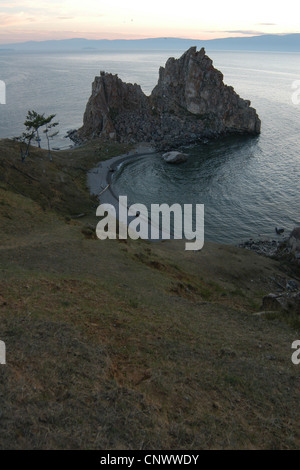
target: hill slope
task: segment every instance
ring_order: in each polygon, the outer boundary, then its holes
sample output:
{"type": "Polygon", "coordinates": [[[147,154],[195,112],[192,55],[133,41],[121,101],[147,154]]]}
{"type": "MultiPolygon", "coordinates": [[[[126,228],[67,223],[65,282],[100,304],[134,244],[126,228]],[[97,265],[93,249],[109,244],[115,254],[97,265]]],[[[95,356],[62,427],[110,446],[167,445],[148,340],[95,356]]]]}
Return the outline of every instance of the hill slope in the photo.
{"type": "Polygon", "coordinates": [[[291,344],[297,337],[297,331],[279,319],[268,320],[253,314],[260,309],[262,295],[276,288],[276,280],[287,275],[277,261],[261,257],[242,249],[206,243],[202,252],[185,252],[181,241],[155,243],[136,241],[100,241],[94,237],[96,202],[89,197],[85,185],[85,171],[100,160],[121,152],[124,148],[95,141],[87,146],[62,152],[53,152],[53,163],[49,163],[43,150],[33,149],[25,164],[20,163],[16,143],[0,140],[0,326],[0,339],[6,342],[8,364],[0,366],[1,410],[0,447],[4,449],[284,449],[299,448],[299,372],[291,361],[291,344]]]}

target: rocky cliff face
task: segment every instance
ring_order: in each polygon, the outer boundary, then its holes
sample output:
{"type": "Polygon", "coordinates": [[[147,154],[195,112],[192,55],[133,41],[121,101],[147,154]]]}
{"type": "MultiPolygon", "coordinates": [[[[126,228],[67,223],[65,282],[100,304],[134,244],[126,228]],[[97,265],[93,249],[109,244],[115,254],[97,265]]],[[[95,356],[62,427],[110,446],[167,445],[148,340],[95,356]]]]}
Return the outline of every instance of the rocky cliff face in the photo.
{"type": "Polygon", "coordinates": [[[233,88],[224,84],[222,73],[213,67],[211,59],[206,55],[203,47],[198,53],[193,46],[178,59],[169,58],[164,68],[160,67],[158,83],[148,98],[139,86],[125,83],[115,75],[101,72],[100,77],[96,77],[92,87],[92,94],[88,102],[84,116],[83,126],[77,133],[77,137],[81,139],[87,139],[100,136],[118,140],[122,142],[130,142],[147,141],[162,147],[171,147],[179,144],[199,141],[204,138],[234,133],[247,134],[258,134],[260,130],[260,120],[254,108],[250,107],[250,101],[244,100],[235,92],[233,88]]]}
{"type": "Polygon", "coordinates": [[[151,96],[153,103],[161,113],[173,113],[177,115],[190,113],[189,118],[197,118],[205,123],[205,127],[217,132],[227,132],[260,133],[260,121],[254,109],[250,107],[250,102],[240,98],[230,86],[224,85],[222,73],[213,67],[212,60],[206,55],[203,47],[198,53],[195,47],[190,49],[179,59],[170,58],[167,62],[165,68],[160,67],[158,84],[154,89],[151,96]]]}
{"type": "Polygon", "coordinates": [[[147,98],[139,86],[125,83],[115,75],[103,72],[101,72],[99,77],[96,77],[92,85],[92,93],[87,104],[83,120],[83,126],[80,130],[81,137],[88,138],[104,135],[108,136],[112,134],[116,137],[116,120],[123,116],[125,121],[130,114],[134,114],[137,118],[149,114],[149,106],[147,98]]]}

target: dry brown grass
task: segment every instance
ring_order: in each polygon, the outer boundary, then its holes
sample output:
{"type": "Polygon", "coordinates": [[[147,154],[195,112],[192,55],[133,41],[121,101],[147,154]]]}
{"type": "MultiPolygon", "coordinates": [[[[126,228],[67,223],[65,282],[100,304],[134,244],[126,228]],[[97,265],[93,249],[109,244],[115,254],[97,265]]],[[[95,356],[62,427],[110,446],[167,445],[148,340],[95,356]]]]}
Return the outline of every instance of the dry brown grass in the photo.
{"type": "MultiPolygon", "coordinates": [[[[15,143],[0,142],[2,178],[0,185],[0,339],[6,342],[7,364],[0,367],[1,422],[0,446],[4,449],[299,449],[299,370],[291,361],[291,344],[299,333],[279,319],[269,320],[252,315],[260,308],[262,296],[275,288],[272,278],[284,274],[279,263],[233,247],[205,243],[203,251],[195,253],[185,252],[180,241],[164,243],[103,241],[87,237],[82,231],[87,224],[95,224],[93,202],[85,190],[84,171],[100,159],[98,144],[86,148],[54,154],[54,165],[50,168],[43,151],[35,150],[23,169],[35,178],[46,174],[42,184],[11,168],[19,165],[15,143]],[[83,207],[88,213],[83,219],[71,220],[72,213],[81,212],[83,207]],[[68,176],[63,186],[57,185],[63,167],[68,176]],[[82,205],[78,211],[76,193],[78,188],[82,205]],[[74,168],[83,167],[76,180],[74,168]],[[65,196],[69,202],[68,211],[62,202],[65,196]]],[[[120,147],[110,152],[120,152],[120,147]]]]}

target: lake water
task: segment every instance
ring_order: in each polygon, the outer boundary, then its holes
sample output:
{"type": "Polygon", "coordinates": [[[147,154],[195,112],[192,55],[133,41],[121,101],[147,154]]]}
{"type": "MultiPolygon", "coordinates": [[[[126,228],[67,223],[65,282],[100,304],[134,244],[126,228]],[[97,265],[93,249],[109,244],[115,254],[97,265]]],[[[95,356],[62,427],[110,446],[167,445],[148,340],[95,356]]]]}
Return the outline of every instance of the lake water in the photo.
{"type": "MultiPolygon", "coordinates": [[[[189,160],[176,167],[163,162],[160,155],[138,159],[122,166],[114,180],[114,190],[120,194],[127,195],[130,203],[139,202],[148,205],[152,203],[205,203],[205,239],[218,242],[233,243],[252,237],[276,237],[275,226],[283,226],[288,233],[295,225],[300,225],[300,105],[292,103],[292,84],[300,78],[300,54],[287,53],[237,52],[206,51],[215,65],[224,75],[224,83],[233,86],[240,96],[251,101],[262,121],[262,131],[259,137],[250,138],[236,137],[188,148],[189,160]]],[[[150,94],[158,79],[158,69],[171,56],[179,57],[183,51],[175,52],[111,53],[88,52],[61,54],[27,54],[0,52],[0,80],[5,80],[7,92],[7,105],[0,105],[0,137],[12,137],[23,132],[23,124],[28,108],[47,114],[56,113],[56,118],[60,123],[60,133],[53,145],[65,148],[72,143],[64,137],[67,130],[80,127],[94,77],[102,70],[118,74],[123,81],[139,83],[146,94],[150,94]]]]}

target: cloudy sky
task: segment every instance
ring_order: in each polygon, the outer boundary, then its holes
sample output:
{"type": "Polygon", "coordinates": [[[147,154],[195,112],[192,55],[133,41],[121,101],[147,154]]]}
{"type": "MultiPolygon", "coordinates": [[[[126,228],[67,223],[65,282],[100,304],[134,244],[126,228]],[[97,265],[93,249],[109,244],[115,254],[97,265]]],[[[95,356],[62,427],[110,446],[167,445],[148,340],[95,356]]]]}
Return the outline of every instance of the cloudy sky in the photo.
{"type": "Polygon", "coordinates": [[[165,0],[151,0],[146,2],[142,0],[58,0],[37,1],[29,0],[0,0],[0,44],[33,40],[60,39],[79,37],[83,37],[91,39],[143,38],[150,37],[177,37],[199,39],[208,39],[222,37],[263,34],[268,33],[289,33],[300,32],[299,21],[299,8],[294,0],[286,0],[282,2],[277,2],[261,0],[252,0],[248,2],[233,0],[222,1],[214,0],[185,0],[180,2],[165,0]]]}

